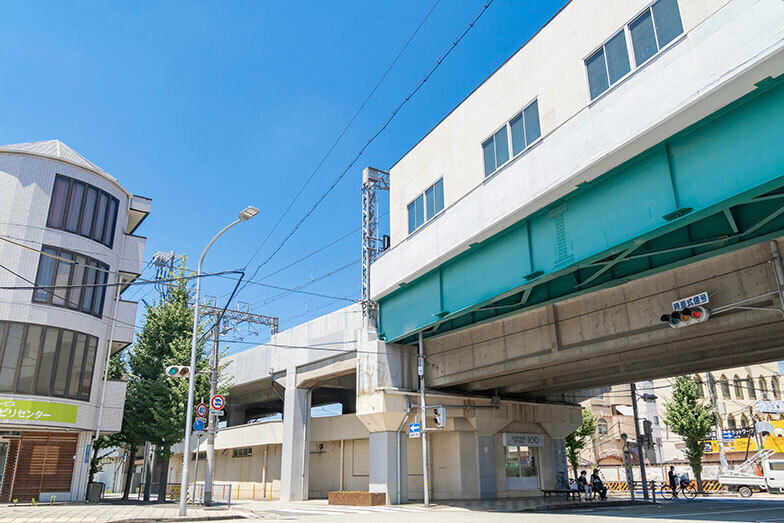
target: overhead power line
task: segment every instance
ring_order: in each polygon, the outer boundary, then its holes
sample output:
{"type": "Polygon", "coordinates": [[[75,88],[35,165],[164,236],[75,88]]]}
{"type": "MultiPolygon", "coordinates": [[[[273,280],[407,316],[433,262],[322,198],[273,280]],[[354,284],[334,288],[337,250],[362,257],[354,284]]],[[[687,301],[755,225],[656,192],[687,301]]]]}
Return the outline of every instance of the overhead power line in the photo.
{"type": "Polygon", "coordinates": [[[354,157],[333,181],[327,189],[308,210],[269,255],[255,270],[251,276],[251,280],[255,277],[259,270],[275,256],[308,218],[355,164],[365,151],[388,126],[400,111],[431,77],[442,63],[473,27],[490,6],[494,0],[488,0],[469,22],[462,31],[450,45],[439,57],[424,76],[392,112],[380,127],[360,149],[354,157]]]}
{"type": "Polygon", "coordinates": [[[436,0],[434,4],[405,43],[394,59],[390,64],[340,133],[302,186],[261,243],[255,251],[246,265],[246,268],[252,262],[288,213],[294,204],[298,199],[331,154],[337,145],[365,107],[407,48],[422,27],[440,2],[440,0],[436,0]]]}

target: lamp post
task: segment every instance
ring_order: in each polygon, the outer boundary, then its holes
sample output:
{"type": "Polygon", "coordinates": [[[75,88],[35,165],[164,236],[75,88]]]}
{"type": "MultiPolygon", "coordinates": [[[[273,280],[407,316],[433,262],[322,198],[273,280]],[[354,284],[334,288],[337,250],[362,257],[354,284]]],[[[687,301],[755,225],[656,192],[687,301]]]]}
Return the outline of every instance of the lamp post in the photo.
{"type": "Polygon", "coordinates": [[[216,234],[203,250],[197,266],[194,311],[194,319],[193,323],[188,393],[183,453],[183,462],[180,493],[179,510],[179,516],[186,516],[187,505],[186,500],[189,480],[190,444],[195,377],[196,351],[199,317],[200,283],[202,264],[207,252],[215,241],[228,230],[239,223],[249,220],[260,212],[257,208],[249,206],[239,214],[238,219],[229,224],[216,234]]]}

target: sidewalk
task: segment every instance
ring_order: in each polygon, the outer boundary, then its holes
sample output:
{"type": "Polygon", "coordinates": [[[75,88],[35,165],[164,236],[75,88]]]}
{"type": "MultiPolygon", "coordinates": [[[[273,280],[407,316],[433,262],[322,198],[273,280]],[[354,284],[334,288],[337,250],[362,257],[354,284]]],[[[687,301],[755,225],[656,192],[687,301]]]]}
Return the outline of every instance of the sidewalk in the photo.
{"type": "Polygon", "coordinates": [[[149,503],[130,501],[124,503],[113,501],[108,503],[92,504],[74,504],[26,506],[0,506],[0,523],[35,522],[88,522],[163,521],[167,520],[184,521],[205,521],[221,519],[240,519],[251,515],[245,510],[220,506],[210,508],[189,506],[185,519],[178,516],[179,508],[177,503],[149,503]]]}

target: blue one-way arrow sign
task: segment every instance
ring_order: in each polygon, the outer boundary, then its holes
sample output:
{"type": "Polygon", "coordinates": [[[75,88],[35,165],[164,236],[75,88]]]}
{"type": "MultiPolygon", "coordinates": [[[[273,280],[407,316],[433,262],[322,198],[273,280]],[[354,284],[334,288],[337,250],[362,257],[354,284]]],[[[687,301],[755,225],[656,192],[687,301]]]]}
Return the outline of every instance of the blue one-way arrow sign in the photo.
{"type": "Polygon", "coordinates": [[[408,434],[409,438],[419,438],[421,434],[421,428],[420,423],[416,422],[417,423],[410,423],[409,425],[408,434]]]}

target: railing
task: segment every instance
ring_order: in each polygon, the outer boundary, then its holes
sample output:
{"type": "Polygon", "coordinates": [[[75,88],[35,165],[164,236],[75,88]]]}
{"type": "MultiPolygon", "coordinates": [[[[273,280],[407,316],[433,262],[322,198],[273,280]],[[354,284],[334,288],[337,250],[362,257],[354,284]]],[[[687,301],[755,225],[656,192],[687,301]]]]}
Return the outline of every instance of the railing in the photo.
{"type": "Polygon", "coordinates": [[[754,473],[756,473],[756,466],[760,464],[765,459],[766,459],[777,452],[773,449],[765,449],[758,452],[746,461],[732,470],[728,471],[726,475],[737,476],[742,476],[754,473]]]}
{"type": "MultiPolygon", "coordinates": [[[[227,484],[213,483],[212,500],[213,503],[226,503],[230,508],[232,493],[232,484],[226,483],[227,484]]],[[[204,483],[193,483],[189,485],[187,496],[187,502],[193,504],[204,504],[204,483]]],[[[167,483],[167,498],[173,500],[179,500],[181,488],[180,483],[167,483]]]]}

